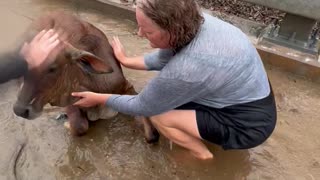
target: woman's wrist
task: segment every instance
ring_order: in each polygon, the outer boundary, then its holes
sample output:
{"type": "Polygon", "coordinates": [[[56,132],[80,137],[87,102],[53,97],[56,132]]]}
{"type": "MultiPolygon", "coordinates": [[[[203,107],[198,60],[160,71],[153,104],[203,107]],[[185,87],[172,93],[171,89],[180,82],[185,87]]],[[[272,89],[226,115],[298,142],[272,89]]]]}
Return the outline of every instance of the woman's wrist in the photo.
{"type": "Polygon", "coordinates": [[[120,61],[122,65],[126,67],[130,67],[131,66],[127,63],[131,61],[127,60],[130,59],[128,57],[124,56],[120,59],[122,60],[120,61]]]}
{"type": "Polygon", "coordinates": [[[111,94],[100,94],[99,98],[98,96],[99,100],[99,104],[104,105],[105,105],[109,98],[110,96],[111,98],[111,94]]]}

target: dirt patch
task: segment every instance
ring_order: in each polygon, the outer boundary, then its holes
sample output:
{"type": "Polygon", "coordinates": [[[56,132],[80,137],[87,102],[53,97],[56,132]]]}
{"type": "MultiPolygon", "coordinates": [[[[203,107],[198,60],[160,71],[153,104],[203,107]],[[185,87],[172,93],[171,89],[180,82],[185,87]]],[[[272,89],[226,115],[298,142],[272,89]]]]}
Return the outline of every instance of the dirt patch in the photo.
{"type": "Polygon", "coordinates": [[[274,9],[259,5],[257,5],[243,1],[235,0],[197,0],[198,3],[203,7],[212,11],[217,11],[230,15],[234,15],[238,17],[255,21],[260,23],[267,24],[268,24],[275,20],[275,19],[280,20],[284,17],[286,13],[282,11],[275,9],[274,9]]]}
{"type": "MultiPolygon", "coordinates": [[[[211,11],[215,11],[228,15],[236,16],[245,19],[260,23],[264,25],[268,25],[271,23],[280,24],[283,19],[287,13],[283,11],[276,9],[270,8],[265,6],[253,4],[242,0],[197,0],[200,6],[211,11]]],[[[312,34],[315,36],[319,36],[320,34],[319,30],[320,26],[319,22],[317,23],[313,30],[312,34]]]]}

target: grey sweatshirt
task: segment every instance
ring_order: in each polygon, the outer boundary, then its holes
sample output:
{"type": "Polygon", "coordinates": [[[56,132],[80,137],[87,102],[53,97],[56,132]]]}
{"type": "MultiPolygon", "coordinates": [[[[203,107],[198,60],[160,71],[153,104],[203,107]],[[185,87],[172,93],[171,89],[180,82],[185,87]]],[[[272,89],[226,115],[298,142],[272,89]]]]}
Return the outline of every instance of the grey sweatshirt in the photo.
{"type": "Polygon", "coordinates": [[[204,14],[205,20],[195,38],[185,47],[176,54],[169,49],[161,49],[157,51],[146,55],[144,59],[148,70],[155,70],[160,71],[156,77],[152,79],[138,95],[112,95],[105,104],[111,107],[115,110],[125,114],[149,116],[156,115],[173,109],[188,102],[193,102],[211,107],[220,108],[241,103],[249,102],[261,99],[269,95],[270,89],[268,79],[263,65],[258,53],[245,34],[239,29],[228,23],[206,14],[204,14]]]}

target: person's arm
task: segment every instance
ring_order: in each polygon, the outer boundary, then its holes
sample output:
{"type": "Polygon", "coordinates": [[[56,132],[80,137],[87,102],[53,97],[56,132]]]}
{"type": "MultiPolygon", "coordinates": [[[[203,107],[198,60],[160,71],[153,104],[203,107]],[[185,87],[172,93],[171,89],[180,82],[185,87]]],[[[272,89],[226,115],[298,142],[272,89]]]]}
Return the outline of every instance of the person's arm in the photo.
{"type": "Polygon", "coordinates": [[[163,78],[157,77],[150,82],[138,95],[126,95],[104,94],[97,93],[91,92],[76,92],[72,93],[72,97],[81,98],[73,105],[84,107],[91,107],[97,105],[101,105],[105,104],[110,107],[119,112],[127,114],[134,115],[150,116],[155,115],[174,109],[174,108],[191,101],[200,96],[206,93],[206,88],[203,82],[189,82],[173,79],[163,78]]]}
{"type": "Polygon", "coordinates": [[[131,69],[142,70],[147,70],[147,67],[145,63],[144,58],[143,56],[138,56],[136,57],[124,57],[123,59],[119,60],[123,66],[124,66],[131,69]]]}
{"type": "Polygon", "coordinates": [[[113,37],[113,41],[111,43],[112,49],[113,47],[114,54],[118,61],[124,66],[131,69],[142,70],[146,70],[146,65],[145,65],[143,56],[133,57],[127,57],[123,46],[120,41],[118,37],[113,37]]]}
{"type": "MultiPolygon", "coordinates": [[[[42,31],[36,35],[30,43],[25,43],[22,47],[20,52],[8,52],[0,56],[0,84],[19,77],[25,75],[28,71],[30,69],[38,68],[43,65],[47,63],[51,63],[47,58],[51,52],[55,49],[57,54],[60,49],[55,47],[59,45],[58,35],[52,30],[47,31],[42,31]]],[[[50,58],[48,59],[52,60],[55,58],[50,58]]]]}
{"type": "Polygon", "coordinates": [[[173,52],[171,50],[167,49],[161,49],[157,51],[148,54],[144,56],[132,57],[127,57],[124,49],[118,37],[114,37],[112,42],[111,44],[113,48],[114,53],[118,61],[124,66],[131,69],[142,70],[161,70],[165,65],[171,58],[173,56],[173,52]]]}
{"type": "Polygon", "coordinates": [[[137,95],[114,95],[107,97],[106,101],[106,105],[113,108],[113,109],[122,113],[133,115],[151,116],[159,114],[173,109],[181,105],[191,101],[207,93],[205,85],[201,82],[187,82],[179,80],[163,78],[155,78],[137,95]]]}
{"type": "Polygon", "coordinates": [[[173,57],[173,51],[169,49],[160,49],[158,50],[153,52],[145,55],[144,58],[144,62],[147,70],[149,71],[153,70],[160,71],[173,57]]]}
{"type": "Polygon", "coordinates": [[[8,81],[19,77],[24,75],[28,70],[28,65],[26,61],[20,56],[17,53],[16,55],[12,53],[6,53],[0,56],[0,83],[3,83],[8,81]]]}

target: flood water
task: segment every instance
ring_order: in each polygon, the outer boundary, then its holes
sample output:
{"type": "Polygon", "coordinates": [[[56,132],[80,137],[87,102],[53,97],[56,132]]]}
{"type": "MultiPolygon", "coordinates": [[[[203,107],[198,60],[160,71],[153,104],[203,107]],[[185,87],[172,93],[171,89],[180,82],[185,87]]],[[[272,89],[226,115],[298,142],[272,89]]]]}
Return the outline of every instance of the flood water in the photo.
{"type": "MultiPolygon", "coordinates": [[[[62,121],[54,119],[63,109],[47,106],[42,116],[30,121],[17,117],[13,114],[12,107],[17,94],[18,82],[14,80],[0,86],[1,99],[0,104],[0,180],[14,179],[29,180],[38,180],[64,179],[68,180],[115,179],[137,179],[141,180],[158,179],[171,179],[182,180],[189,179],[210,180],[214,179],[225,180],[238,180],[246,179],[259,180],[263,179],[292,180],[311,180],[320,179],[320,117],[318,113],[320,108],[320,100],[319,85],[297,76],[280,71],[273,67],[266,66],[276,96],[278,111],[278,123],[273,135],[262,145],[253,149],[225,151],[215,145],[207,144],[215,156],[215,160],[208,162],[203,162],[194,159],[183,149],[175,145],[171,146],[169,141],[162,136],[158,145],[150,145],[145,142],[140,128],[136,125],[131,117],[120,115],[110,120],[100,120],[92,124],[87,135],[80,137],[72,137],[64,127],[62,121]]],[[[10,48],[32,19],[48,11],[62,9],[75,13],[81,18],[92,23],[102,30],[109,38],[117,34],[127,50],[128,55],[138,55],[151,51],[146,40],[140,38],[135,35],[135,26],[133,22],[120,16],[110,15],[106,12],[97,11],[88,7],[80,1],[56,0],[2,0],[0,4],[1,40],[0,51],[4,51],[10,48]]],[[[154,72],[133,71],[125,69],[125,74],[138,91],[154,76],[154,72]]]]}

